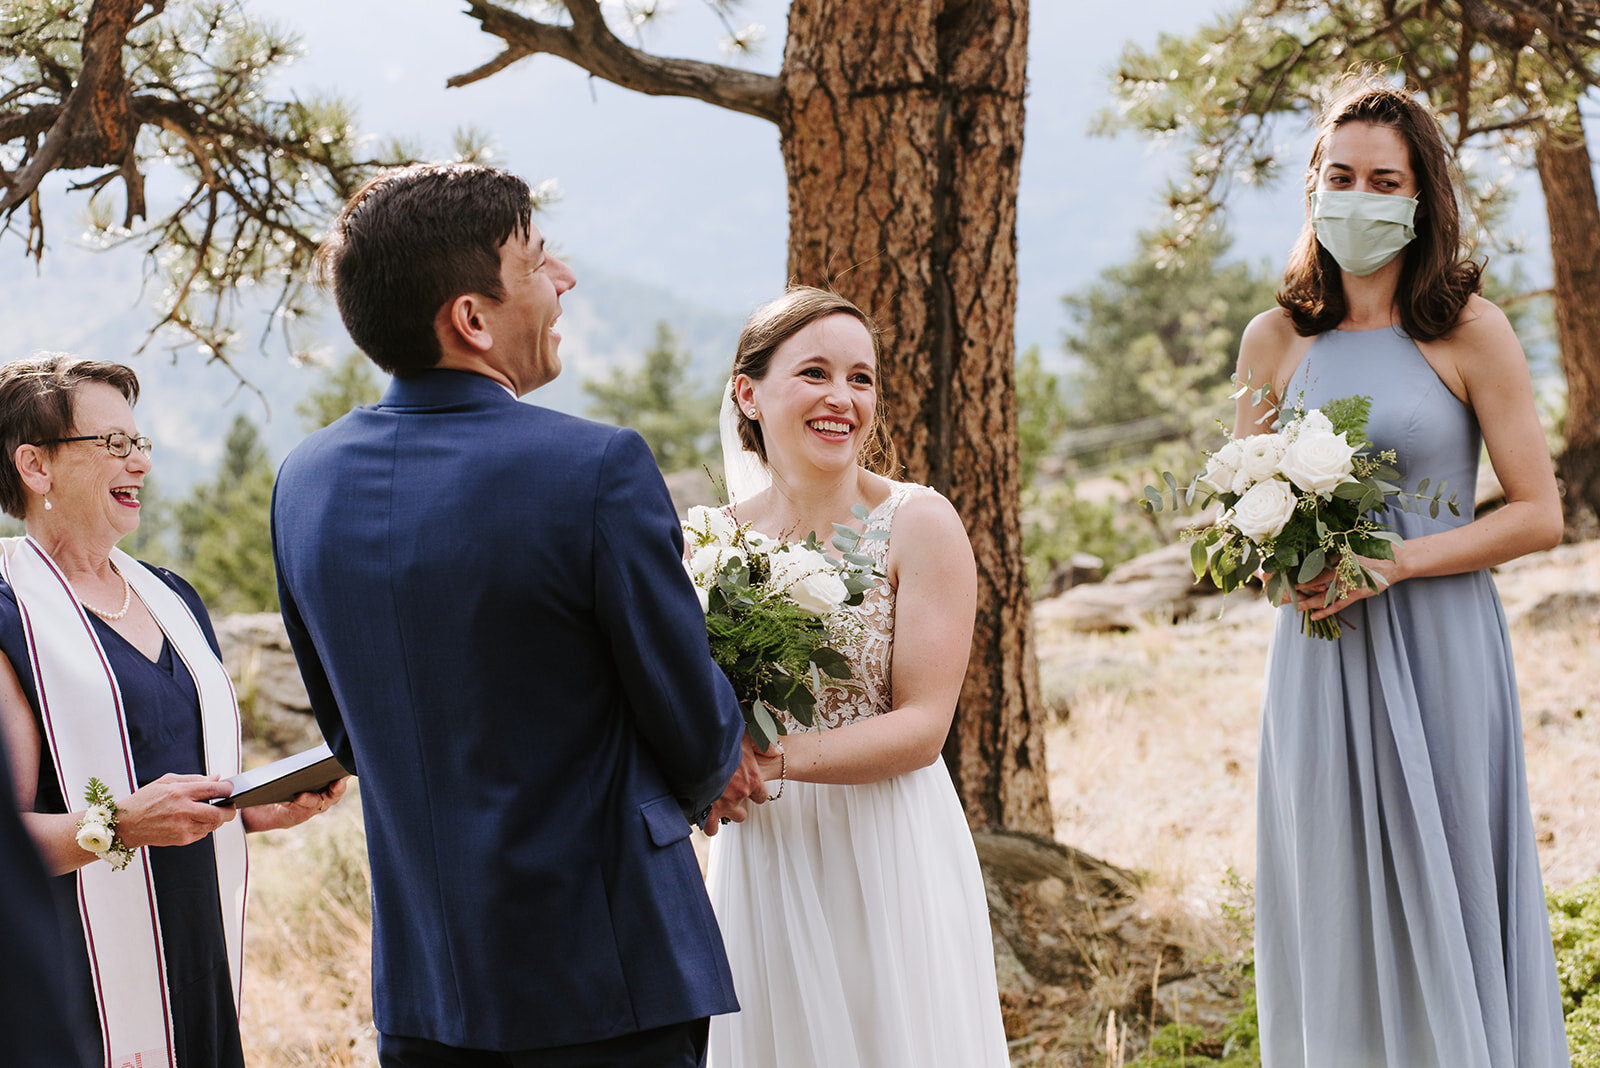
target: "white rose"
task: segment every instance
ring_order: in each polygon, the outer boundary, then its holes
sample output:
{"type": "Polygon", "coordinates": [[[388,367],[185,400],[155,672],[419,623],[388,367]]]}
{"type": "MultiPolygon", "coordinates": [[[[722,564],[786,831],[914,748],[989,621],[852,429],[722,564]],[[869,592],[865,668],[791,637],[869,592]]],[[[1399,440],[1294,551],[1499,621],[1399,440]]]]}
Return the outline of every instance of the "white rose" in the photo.
{"type": "Polygon", "coordinates": [[[832,564],[821,553],[798,546],[789,546],[770,555],[771,582],[774,589],[782,591],[806,576],[819,571],[832,570],[832,564]]]}
{"type": "Polygon", "coordinates": [[[1253,435],[1241,441],[1241,457],[1238,468],[1252,483],[1271,478],[1278,473],[1286,443],[1280,434],[1273,433],[1253,435]]]}
{"type": "Polygon", "coordinates": [[[1218,493],[1230,492],[1242,458],[1242,451],[1239,441],[1234,439],[1210,456],[1205,470],[1200,479],[1201,483],[1210,487],[1218,493]]]}
{"type": "Polygon", "coordinates": [[[1298,487],[1308,492],[1326,494],[1347,480],[1354,471],[1353,458],[1357,448],[1348,444],[1344,434],[1333,435],[1330,427],[1326,430],[1306,427],[1286,451],[1282,465],[1283,474],[1298,487]]]}
{"type": "Polygon", "coordinates": [[[1284,435],[1291,440],[1307,433],[1325,433],[1330,434],[1334,431],[1331,422],[1319,409],[1312,409],[1290,423],[1283,431],[1284,435]]]}
{"type": "Polygon", "coordinates": [[[90,853],[102,854],[111,848],[112,836],[110,830],[100,822],[85,821],[76,834],[76,840],[79,846],[90,853]]]}
{"type": "Polygon", "coordinates": [[[726,546],[732,545],[737,535],[737,526],[726,512],[719,508],[712,508],[705,506],[696,506],[689,509],[683,526],[700,544],[714,543],[726,546]]]}
{"type": "Polygon", "coordinates": [[[1274,478],[1257,483],[1245,492],[1232,510],[1224,518],[1248,539],[1258,542],[1277,536],[1293,515],[1295,508],[1295,498],[1288,484],[1274,478]]]}
{"type": "Polygon", "coordinates": [[[742,553],[725,545],[713,543],[697,550],[690,557],[688,567],[691,577],[699,584],[708,584],[714,581],[716,574],[728,563],[736,560],[741,561],[745,558],[742,553]]]}
{"type": "Polygon", "coordinates": [[[112,819],[112,812],[106,805],[90,805],[85,811],[83,817],[83,822],[109,826],[112,819]]]}
{"type": "Polygon", "coordinates": [[[816,615],[824,615],[837,609],[848,598],[848,591],[836,572],[829,570],[815,572],[800,579],[787,589],[788,595],[801,610],[816,615]]]}

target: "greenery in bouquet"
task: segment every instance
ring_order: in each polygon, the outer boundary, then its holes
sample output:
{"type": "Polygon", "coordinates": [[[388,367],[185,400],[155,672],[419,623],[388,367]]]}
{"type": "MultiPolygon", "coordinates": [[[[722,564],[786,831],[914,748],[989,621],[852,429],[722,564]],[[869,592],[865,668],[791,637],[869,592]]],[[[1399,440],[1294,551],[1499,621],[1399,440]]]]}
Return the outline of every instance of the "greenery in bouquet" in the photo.
{"type": "MultiPolygon", "coordinates": [[[[1363,563],[1363,559],[1393,559],[1393,545],[1403,540],[1379,520],[1392,501],[1406,510],[1426,506],[1435,517],[1442,506],[1459,515],[1456,497],[1441,479],[1429,494],[1430,479],[1423,478],[1412,492],[1399,486],[1398,458],[1392,449],[1371,454],[1366,425],[1372,401],[1367,396],[1351,396],[1329,401],[1319,409],[1279,409],[1276,430],[1231,440],[1207,457],[1207,466],[1181,489],[1174,475],[1163,471],[1166,490],[1147,485],[1142,505],[1150,512],[1161,510],[1168,495],[1173,508],[1218,502],[1222,508],[1212,525],[1186,530],[1196,581],[1207,575],[1226,594],[1260,571],[1267,573],[1267,596],[1279,604],[1299,585],[1333,569],[1322,606],[1331,605],[1358,588],[1381,590],[1385,581],[1363,563]]],[[[1336,615],[1313,621],[1308,610],[1302,613],[1302,633],[1328,639],[1338,638],[1343,628],[1336,615]]],[[[1257,389],[1252,397],[1258,404],[1267,391],[1257,389]]]]}
{"type": "MultiPolygon", "coordinates": [[[[827,556],[814,531],[801,543],[783,543],[738,524],[723,510],[696,506],[683,522],[687,550],[685,565],[701,599],[712,656],[732,684],[753,740],[765,751],[789,729],[781,711],[804,727],[814,726],[817,694],[826,685],[848,685],[852,674],[847,660],[833,645],[855,621],[839,612],[842,607],[859,605],[879,576],[870,557],[858,552],[862,538],[883,538],[883,531],[862,532],[837,523],[832,543],[840,557],[827,556]]],[[[864,521],[867,512],[858,506],[854,514],[864,521]]]]}

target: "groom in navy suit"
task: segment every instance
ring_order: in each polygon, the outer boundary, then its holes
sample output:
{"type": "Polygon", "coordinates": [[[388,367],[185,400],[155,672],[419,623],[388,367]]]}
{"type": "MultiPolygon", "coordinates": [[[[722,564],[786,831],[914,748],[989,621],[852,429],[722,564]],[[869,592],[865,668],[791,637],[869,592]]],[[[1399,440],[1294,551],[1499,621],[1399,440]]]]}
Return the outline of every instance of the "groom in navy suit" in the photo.
{"type": "Polygon", "coordinates": [[[744,802],[765,800],[732,690],[709,656],[700,606],[681,563],[682,533],[649,449],[638,435],[517,402],[559,373],[559,299],[575,280],[532,223],[529,187],[514,175],[475,165],[421,165],[381,174],[350,199],[321,256],[351,338],[395,380],[378,405],[358,409],[303,441],[281,466],[273,503],[273,538],[283,613],[319,725],[340,761],[359,778],[372,869],[374,1011],[383,1066],[693,1066],[703,1062],[707,1017],[737,1009],[722,943],[691,846],[689,814],[743,818],[744,802]]]}

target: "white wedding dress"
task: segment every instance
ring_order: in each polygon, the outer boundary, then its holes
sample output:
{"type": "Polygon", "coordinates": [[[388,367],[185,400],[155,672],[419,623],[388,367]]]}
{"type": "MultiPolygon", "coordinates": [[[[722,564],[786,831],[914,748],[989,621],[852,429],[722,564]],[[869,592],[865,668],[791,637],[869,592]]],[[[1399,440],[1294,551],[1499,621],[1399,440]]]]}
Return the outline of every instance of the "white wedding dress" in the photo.
{"type": "MultiPolygon", "coordinates": [[[[985,889],[968,825],[942,758],[925,768],[867,785],[822,785],[789,781],[780,799],[752,807],[745,823],[726,826],[712,840],[707,883],[728,952],[741,1012],[711,1019],[708,1068],[993,1068],[1009,1064],[999,1005],[985,889]]],[[[838,644],[851,663],[857,689],[828,688],[819,694],[817,721],[824,731],[889,711],[895,591],[883,580],[853,612],[861,624],[858,634],[838,644]]],[[[894,514],[908,496],[933,490],[897,482],[888,498],[867,518],[866,529],[891,531],[894,514]]],[[[889,542],[873,539],[861,544],[884,571],[889,542]]]]}

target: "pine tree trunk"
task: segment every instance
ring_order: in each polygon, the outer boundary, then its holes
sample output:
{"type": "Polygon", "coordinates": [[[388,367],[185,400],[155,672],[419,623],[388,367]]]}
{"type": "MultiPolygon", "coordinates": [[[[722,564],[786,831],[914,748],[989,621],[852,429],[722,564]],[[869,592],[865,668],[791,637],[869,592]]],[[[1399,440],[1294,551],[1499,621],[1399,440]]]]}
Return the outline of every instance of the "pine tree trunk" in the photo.
{"type": "Polygon", "coordinates": [[[879,390],[909,477],[945,492],[967,523],[979,571],[978,612],[970,665],[945,755],[972,826],[1052,833],[1042,739],[1047,714],[1040,698],[1020,529],[1013,368],[1016,283],[1015,210],[1023,134],[1027,0],[906,0],[894,4],[835,0],[793,0],[782,72],[781,139],[789,185],[790,222],[789,277],[834,288],[866,309],[887,329],[879,390]]]}
{"type": "Polygon", "coordinates": [[[1555,296],[1554,304],[1558,338],[1567,389],[1566,443],[1556,469],[1564,484],[1564,506],[1569,531],[1592,529],[1600,509],[1600,209],[1588,150],[1580,121],[1575,118],[1568,129],[1547,129],[1536,150],[1536,161],[1549,219],[1555,296]]]}

